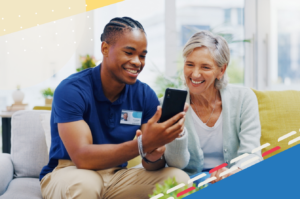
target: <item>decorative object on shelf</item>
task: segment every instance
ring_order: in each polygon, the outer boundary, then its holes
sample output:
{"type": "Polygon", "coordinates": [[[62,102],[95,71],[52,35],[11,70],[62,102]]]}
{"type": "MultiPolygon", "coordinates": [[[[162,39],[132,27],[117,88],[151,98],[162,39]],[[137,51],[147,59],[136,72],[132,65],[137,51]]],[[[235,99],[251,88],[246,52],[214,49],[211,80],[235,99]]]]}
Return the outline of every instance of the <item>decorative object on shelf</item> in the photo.
{"type": "Polygon", "coordinates": [[[87,54],[86,56],[80,56],[81,66],[82,67],[77,68],[76,71],[79,72],[86,69],[90,68],[94,68],[95,67],[97,62],[95,58],[93,57],[95,56],[91,56],[87,54]]]}
{"type": "Polygon", "coordinates": [[[20,90],[20,86],[17,86],[17,90],[13,92],[12,97],[14,101],[14,104],[10,105],[12,106],[7,106],[7,111],[12,111],[25,110],[27,106],[27,104],[24,104],[22,103],[25,96],[25,94],[20,90]]]}
{"type": "Polygon", "coordinates": [[[25,95],[24,94],[20,89],[20,86],[17,86],[17,90],[13,92],[12,96],[15,103],[16,104],[22,104],[22,100],[23,101],[25,95]]]}
{"type": "Polygon", "coordinates": [[[52,106],[53,97],[54,93],[54,89],[51,89],[50,87],[48,88],[47,88],[41,91],[41,92],[45,99],[45,105],[48,106],[52,106]]]}

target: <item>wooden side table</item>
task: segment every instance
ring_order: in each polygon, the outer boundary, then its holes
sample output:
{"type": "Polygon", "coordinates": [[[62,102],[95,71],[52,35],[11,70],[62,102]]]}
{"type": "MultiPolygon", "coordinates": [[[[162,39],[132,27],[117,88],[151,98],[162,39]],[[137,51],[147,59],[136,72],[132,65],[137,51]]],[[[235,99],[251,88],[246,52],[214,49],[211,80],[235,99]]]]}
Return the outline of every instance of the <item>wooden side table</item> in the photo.
{"type": "Polygon", "coordinates": [[[14,112],[2,112],[1,111],[0,116],[2,119],[2,152],[5,153],[10,153],[11,147],[11,118],[14,112]]]}

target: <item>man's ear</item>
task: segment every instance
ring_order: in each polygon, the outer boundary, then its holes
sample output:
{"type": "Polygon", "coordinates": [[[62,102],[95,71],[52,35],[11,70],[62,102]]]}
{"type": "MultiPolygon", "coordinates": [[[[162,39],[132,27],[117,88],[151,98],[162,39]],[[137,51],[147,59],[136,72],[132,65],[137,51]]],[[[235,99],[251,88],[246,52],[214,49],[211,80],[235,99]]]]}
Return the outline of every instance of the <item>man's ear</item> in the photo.
{"type": "Polygon", "coordinates": [[[103,43],[102,41],[101,47],[101,51],[104,57],[107,57],[108,55],[109,48],[109,44],[104,41],[103,43]]]}

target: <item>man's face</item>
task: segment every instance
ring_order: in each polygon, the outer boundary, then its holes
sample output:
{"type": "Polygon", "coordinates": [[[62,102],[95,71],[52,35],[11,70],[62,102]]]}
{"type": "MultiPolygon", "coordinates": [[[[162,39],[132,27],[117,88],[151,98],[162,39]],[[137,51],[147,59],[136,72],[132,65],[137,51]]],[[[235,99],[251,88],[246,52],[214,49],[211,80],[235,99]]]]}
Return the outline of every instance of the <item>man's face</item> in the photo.
{"type": "Polygon", "coordinates": [[[124,120],[127,120],[128,116],[127,112],[126,114],[125,112],[123,115],[124,120]]]}
{"type": "Polygon", "coordinates": [[[130,84],[134,84],[136,81],[139,74],[142,70],[145,64],[145,57],[147,53],[147,40],[145,34],[141,30],[137,29],[131,30],[126,30],[117,37],[115,43],[109,46],[108,50],[107,63],[109,70],[114,78],[121,83],[130,84]]]}

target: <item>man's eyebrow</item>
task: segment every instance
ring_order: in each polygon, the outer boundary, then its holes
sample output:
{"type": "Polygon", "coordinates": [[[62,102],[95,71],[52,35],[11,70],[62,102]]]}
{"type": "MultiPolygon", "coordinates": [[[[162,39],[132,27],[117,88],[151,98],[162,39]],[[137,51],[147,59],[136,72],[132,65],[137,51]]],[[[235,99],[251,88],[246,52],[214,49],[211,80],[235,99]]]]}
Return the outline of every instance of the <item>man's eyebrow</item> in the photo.
{"type": "MultiPolygon", "coordinates": [[[[135,48],[130,46],[127,46],[123,48],[128,49],[133,51],[137,51],[136,50],[135,48]]],[[[143,53],[147,53],[149,51],[145,50],[144,49],[143,53]]]]}
{"type": "Polygon", "coordinates": [[[123,48],[131,50],[136,51],[136,49],[135,48],[130,46],[127,46],[123,48]]]}

